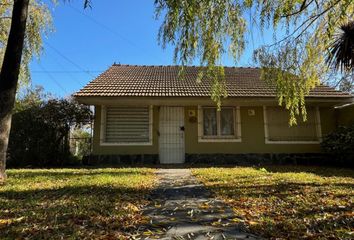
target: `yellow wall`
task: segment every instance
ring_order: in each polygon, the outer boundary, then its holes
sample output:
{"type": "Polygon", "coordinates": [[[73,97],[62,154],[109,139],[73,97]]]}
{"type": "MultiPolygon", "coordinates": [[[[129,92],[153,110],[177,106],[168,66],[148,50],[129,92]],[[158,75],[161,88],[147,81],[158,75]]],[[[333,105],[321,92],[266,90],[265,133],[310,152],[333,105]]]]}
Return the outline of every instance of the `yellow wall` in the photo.
{"type": "Polygon", "coordinates": [[[336,109],[337,117],[338,121],[337,122],[338,125],[348,125],[346,126],[353,125],[354,123],[354,104],[353,104],[346,107],[336,109]]]}
{"type": "MultiPolygon", "coordinates": [[[[198,122],[189,122],[188,110],[194,110],[198,112],[196,106],[185,107],[185,145],[186,153],[192,154],[213,153],[227,153],[231,154],[250,153],[315,153],[320,151],[320,144],[265,144],[265,140],[263,114],[263,107],[240,107],[241,119],[242,142],[198,142],[198,122]],[[255,109],[255,116],[249,116],[248,114],[248,109],[255,109]]],[[[99,146],[100,132],[101,108],[96,105],[93,154],[100,154],[104,155],[109,154],[158,154],[158,131],[159,109],[156,105],[153,109],[153,146],[99,146]]],[[[334,129],[336,125],[336,121],[334,109],[329,107],[322,107],[320,111],[322,135],[325,135],[334,129]]]]}
{"type": "MultiPolygon", "coordinates": [[[[319,144],[265,144],[265,139],[263,115],[263,107],[241,107],[240,111],[241,117],[241,126],[242,142],[198,142],[197,129],[197,123],[190,123],[186,120],[186,153],[228,153],[232,154],[245,153],[307,153],[320,151],[319,144]],[[252,109],[255,110],[255,116],[248,116],[248,109],[252,109]]],[[[187,107],[187,109],[196,109],[196,107],[187,107]]]]}

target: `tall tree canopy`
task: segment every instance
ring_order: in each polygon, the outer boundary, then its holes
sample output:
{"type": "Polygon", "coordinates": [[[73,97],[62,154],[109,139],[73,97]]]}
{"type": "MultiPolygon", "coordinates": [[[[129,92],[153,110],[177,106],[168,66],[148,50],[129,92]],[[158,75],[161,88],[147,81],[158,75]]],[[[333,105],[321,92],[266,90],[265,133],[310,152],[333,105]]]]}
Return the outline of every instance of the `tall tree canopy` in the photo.
{"type": "Polygon", "coordinates": [[[335,69],[339,69],[343,72],[349,72],[351,73],[354,69],[354,19],[352,21],[345,23],[340,26],[340,31],[337,35],[333,41],[332,45],[330,47],[330,53],[327,59],[327,61],[330,65],[334,66],[335,69]]]}
{"type": "Polygon", "coordinates": [[[208,0],[199,1],[189,0],[155,0],[156,16],[164,18],[159,34],[159,38],[162,45],[171,44],[175,46],[174,60],[181,65],[187,65],[197,58],[201,59],[200,64],[208,67],[206,72],[200,74],[201,78],[205,74],[214,79],[214,86],[212,90],[212,98],[220,105],[222,98],[226,96],[225,85],[223,78],[222,57],[224,53],[230,53],[236,64],[246,46],[245,35],[250,27],[249,16],[264,31],[270,28],[274,29],[274,44],[262,47],[254,52],[255,59],[262,67],[262,78],[268,81],[276,86],[279,104],[284,104],[290,112],[290,124],[296,124],[296,116],[301,114],[306,120],[305,97],[324,77],[328,70],[325,60],[330,44],[339,26],[353,18],[354,10],[353,0],[208,0]]]}
{"type": "MultiPolygon", "coordinates": [[[[48,33],[52,30],[52,20],[50,12],[47,5],[41,1],[37,0],[31,0],[29,6],[29,16],[27,22],[24,46],[22,59],[21,68],[19,79],[20,81],[20,85],[25,85],[30,81],[29,63],[33,57],[39,57],[42,49],[43,41],[43,37],[46,37],[48,33]]],[[[13,0],[2,0],[2,3],[0,3],[0,63],[2,63],[8,39],[11,21],[11,17],[13,5],[13,0]]]]}

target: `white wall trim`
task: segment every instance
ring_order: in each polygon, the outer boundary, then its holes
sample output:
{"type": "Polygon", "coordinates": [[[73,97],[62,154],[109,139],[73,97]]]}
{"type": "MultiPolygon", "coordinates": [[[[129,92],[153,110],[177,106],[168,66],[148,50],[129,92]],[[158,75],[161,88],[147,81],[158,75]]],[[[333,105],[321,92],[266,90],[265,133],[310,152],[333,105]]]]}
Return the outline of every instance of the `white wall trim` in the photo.
{"type": "MultiPolygon", "coordinates": [[[[101,107],[101,121],[100,128],[101,126],[100,133],[100,146],[152,146],[153,144],[153,105],[149,105],[149,142],[115,142],[104,142],[105,138],[106,122],[106,110],[107,106],[103,105],[101,107]]],[[[119,107],[127,107],[123,105],[119,107]]]]}
{"type": "Polygon", "coordinates": [[[269,139],[268,128],[268,123],[266,111],[266,106],[263,106],[263,110],[264,126],[264,131],[265,139],[265,143],[269,143],[268,137],[269,139]]]}
{"type": "Polygon", "coordinates": [[[199,142],[202,138],[203,134],[203,128],[202,130],[203,125],[202,120],[203,122],[203,118],[202,114],[203,114],[202,108],[199,104],[198,107],[197,116],[198,132],[198,140],[199,142]]]}
{"type": "Polygon", "coordinates": [[[104,146],[150,146],[153,144],[150,142],[138,143],[134,142],[118,143],[111,143],[103,142],[99,145],[104,146]]]}
{"type": "Polygon", "coordinates": [[[107,106],[103,105],[101,107],[101,116],[100,133],[100,145],[104,144],[105,135],[106,127],[106,107],[107,106]]]}
{"type": "Polygon", "coordinates": [[[149,145],[153,145],[153,105],[149,105],[149,143],[148,141],[149,145]]]}
{"type": "Polygon", "coordinates": [[[231,139],[223,138],[220,139],[216,138],[201,138],[197,140],[199,141],[197,142],[242,142],[242,140],[237,138],[229,138],[231,139]]]}
{"type": "Polygon", "coordinates": [[[320,144],[320,141],[273,141],[267,140],[266,139],[265,144],[320,144]]]}
{"type": "Polygon", "coordinates": [[[268,123],[267,117],[267,113],[266,106],[263,106],[264,124],[265,144],[320,144],[321,142],[322,135],[321,131],[321,127],[320,116],[319,107],[316,107],[316,117],[315,121],[316,125],[316,132],[317,138],[320,140],[314,141],[279,141],[269,140],[268,123]]]}
{"type": "Polygon", "coordinates": [[[237,133],[236,131],[237,136],[236,134],[237,139],[239,139],[241,143],[242,138],[241,125],[241,119],[240,106],[237,106],[236,109],[236,125],[237,133]]]}
{"type": "MultiPolygon", "coordinates": [[[[235,137],[227,136],[221,137],[223,136],[211,137],[213,136],[204,137],[203,134],[203,106],[198,105],[198,117],[197,115],[198,123],[198,142],[242,142],[241,133],[241,121],[240,108],[239,106],[235,107],[231,106],[226,106],[229,108],[233,107],[234,121],[234,130],[236,130],[236,132],[235,137]]],[[[217,131],[220,132],[220,114],[217,114],[217,131]]],[[[208,106],[204,106],[205,107],[210,107],[208,106]]]]}
{"type": "Polygon", "coordinates": [[[316,130],[317,136],[319,140],[319,142],[322,142],[322,135],[321,120],[319,107],[317,105],[316,110],[316,128],[317,126],[316,130]]]}

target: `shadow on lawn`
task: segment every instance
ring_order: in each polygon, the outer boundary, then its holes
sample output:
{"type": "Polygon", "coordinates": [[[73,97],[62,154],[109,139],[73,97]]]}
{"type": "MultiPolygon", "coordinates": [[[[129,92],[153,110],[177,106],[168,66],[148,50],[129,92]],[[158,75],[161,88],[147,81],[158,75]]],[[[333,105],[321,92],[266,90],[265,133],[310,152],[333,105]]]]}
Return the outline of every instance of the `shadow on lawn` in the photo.
{"type": "Polygon", "coordinates": [[[138,189],[121,186],[98,186],[86,185],[84,186],[67,186],[56,189],[32,190],[17,191],[13,190],[5,191],[0,192],[0,228],[0,236],[10,239],[19,238],[17,239],[30,238],[40,239],[79,238],[91,238],[109,236],[114,238],[118,238],[125,232],[129,232],[134,230],[134,223],[138,222],[141,218],[140,213],[135,209],[145,202],[149,190],[143,189],[138,189]]]}
{"type": "MultiPolygon", "coordinates": [[[[253,165],[245,166],[229,164],[216,165],[214,164],[133,164],[119,165],[119,167],[115,164],[104,164],[106,165],[88,166],[83,166],[75,168],[67,167],[69,168],[51,168],[47,169],[45,168],[41,171],[36,172],[32,172],[20,173],[30,177],[38,175],[42,175],[51,176],[55,175],[59,176],[90,175],[109,174],[113,174],[117,175],[125,173],[126,174],[133,174],[137,173],[133,170],[114,172],[116,171],[105,171],[108,169],[125,169],[134,168],[138,169],[145,168],[151,168],[155,169],[159,168],[164,169],[181,169],[188,168],[192,169],[205,168],[236,168],[251,167],[256,169],[265,168],[267,171],[275,173],[302,173],[300,172],[311,173],[325,177],[354,177],[354,169],[346,168],[327,167],[317,166],[293,165],[263,165],[255,166],[253,165]],[[53,172],[58,169],[77,169],[78,171],[83,170],[91,170],[102,169],[102,172],[53,172]],[[45,170],[54,170],[51,172],[45,172],[45,170]]],[[[141,174],[147,174],[145,173],[138,173],[141,174]]],[[[12,176],[12,173],[8,174],[12,176]]]]}
{"type": "Polygon", "coordinates": [[[352,230],[354,226],[354,220],[352,215],[354,207],[354,203],[347,200],[353,198],[353,192],[354,184],[346,183],[323,184],[311,183],[289,183],[257,184],[250,186],[244,186],[241,184],[237,186],[217,184],[208,187],[211,191],[215,193],[219,192],[228,198],[234,200],[230,205],[237,211],[248,213],[240,218],[245,218],[249,221],[254,221],[258,223],[250,226],[250,230],[267,238],[283,238],[287,239],[308,238],[312,237],[317,238],[349,239],[352,230]],[[330,190],[329,186],[333,186],[330,190]]]}
{"type": "Polygon", "coordinates": [[[8,200],[23,200],[30,199],[33,201],[61,197],[77,197],[94,196],[100,198],[103,196],[112,195],[123,194],[127,195],[131,194],[136,195],[144,195],[145,191],[141,189],[136,189],[122,186],[118,187],[107,185],[100,186],[91,185],[77,186],[68,186],[62,187],[55,189],[47,189],[25,190],[21,191],[17,190],[9,190],[0,192],[0,198],[8,200]]]}
{"type": "Polygon", "coordinates": [[[326,177],[350,177],[354,178],[354,169],[338,168],[325,167],[313,166],[301,166],[287,165],[281,166],[277,165],[274,165],[270,166],[264,166],[264,167],[268,172],[277,173],[312,173],[319,176],[326,177]]]}
{"type": "MultiPolygon", "coordinates": [[[[314,183],[316,182],[307,183],[283,182],[285,183],[267,184],[257,184],[250,186],[245,186],[239,187],[237,188],[241,191],[247,191],[273,193],[292,192],[301,193],[305,193],[304,189],[307,188],[318,188],[318,190],[323,189],[327,187],[340,187],[349,189],[353,188],[354,190],[354,183],[314,183]]],[[[231,185],[231,187],[226,187],[222,186],[222,188],[229,188],[229,190],[234,189],[231,185]]],[[[318,191],[317,193],[319,194],[322,192],[318,191]]],[[[347,194],[344,196],[352,196],[347,194]]]]}
{"type": "Polygon", "coordinates": [[[43,170],[19,170],[9,171],[9,180],[4,186],[0,187],[0,239],[66,239],[70,238],[75,239],[87,238],[94,239],[99,237],[115,239],[121,239],[128,233],[134,230],[136,225],[140,223],[142,217],[139,210],[142,204],[146,204],[149,190],[143,183],[138,183],[149,177],[138,178],[134,176],[142,177],[152,172],[133,169],[91,169],[87,171],[80,169],[54,170],[43,170]],[[136,184],[130,180],[137,181],[136,184]]]}
{"type": "Polygon", "coordinates": [[[110,171],[106,169],[98,170],[99,168],[96,169],[87,169],[90,171],[82,171],[82,169],[76,169],[79,171],[75,171],[75,169],[68,171],[57,171],[54,169],[32,170],[31,170],[24,172],[12,172],[8,173],[9,178],[16,176],[22,179],[22,178],[25,179],[29,178],[31,179],[37,177],[52,178],[56,178],[60,179],[65,178],[71,178],[85,176],[97,176],[108,175],[114,177],[120,177],[139,174],[140,175],[148,175],[149,173],[141,171],[127,170],[129,169],[123,170],[122,171],[119,167],[119,171],[113,171],[115,170],[110,171]]]}
{"type": "MultiPolygon", "coordinates": [[[[347,168],[343,168],[320,166],[296,165],[261,165],[257,166],[253,165],[247,165],[223,164],[219,165],[215,164],[135,164],[131,165],[120,165],[119,168],[150,168],[173,169],[180,169],[187,168],[191,169],[206,168],[234,168],[241,167],[239,168],[247,167],[251,167],[256,169],[265,168],[268,172],[290,173],[290,172],[297,173],[305,172],[306,173],[312,173],[320,176],[327,177],[354,177],[354,169],[347,168]]],[[[118,165],[103,165],[101,166],[88,166],[82,168],[84,169],[107,168],[116,168],[118,165]]]]}

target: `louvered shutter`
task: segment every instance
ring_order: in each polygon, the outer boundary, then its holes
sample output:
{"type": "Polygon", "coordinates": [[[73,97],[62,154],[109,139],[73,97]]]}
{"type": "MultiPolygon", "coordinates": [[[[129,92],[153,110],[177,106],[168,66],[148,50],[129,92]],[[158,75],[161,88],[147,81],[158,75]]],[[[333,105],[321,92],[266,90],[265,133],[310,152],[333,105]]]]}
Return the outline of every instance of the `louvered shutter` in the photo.
{"type": "Polygon", "coordinates": [[[281,107],[266,107],[267,118],[268,136],[268,140],[273,141],[319,141],[318,125],[318,120],[316,116],[316,108],[307,107],[307,121],[303,123],[302,119],[298,119],[297,125],[290,127],[289,124],[289,113],[281,107]]]}
{"type": "Polygon", "coordinates": [[[110,143],[146,143],[150,141],[150,124],[149,120],[150,118],[150,114],[149,107],[106,107],[106,119],[105,138],[105,142],[110,143]]]}

